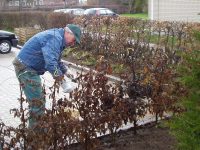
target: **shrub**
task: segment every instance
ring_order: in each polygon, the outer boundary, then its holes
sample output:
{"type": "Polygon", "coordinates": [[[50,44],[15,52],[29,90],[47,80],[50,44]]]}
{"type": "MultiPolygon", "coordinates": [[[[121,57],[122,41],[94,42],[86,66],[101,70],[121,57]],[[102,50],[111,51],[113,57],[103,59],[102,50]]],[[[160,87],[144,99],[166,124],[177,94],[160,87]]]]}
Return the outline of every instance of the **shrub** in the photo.
{"type": "Polygon", "coordinates": [[[198,46],[200,39],[200,32],[196,31],[193,34],[198,43],[195,48],[190,51],[190,53],[182,53],[180,54],[183,58],[181,65],[177,66],[179,76],[181,77],[177,79],[181,84],[187,88],[188,92],[185,93],[185,95],[181,96],[182,102],[178,104],[184,109],[186,110],[186,111],[177,116],[173,116],[173,120],[171,122],[167,122],[166,121],[165,126],[170,126],[170,133],[175,136],[178,142],[179,143],[175,146],[180,149],[191,150],[195,150],[199,149],[200,145],[200,91],[200,50],[198,46]]]}

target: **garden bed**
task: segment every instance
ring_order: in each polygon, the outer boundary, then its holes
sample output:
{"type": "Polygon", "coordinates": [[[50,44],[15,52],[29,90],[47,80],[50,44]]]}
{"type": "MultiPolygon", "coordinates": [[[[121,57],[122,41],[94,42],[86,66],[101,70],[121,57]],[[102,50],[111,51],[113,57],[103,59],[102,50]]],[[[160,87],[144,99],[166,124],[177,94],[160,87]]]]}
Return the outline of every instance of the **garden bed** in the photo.
{"type": "MultiPolygon", "coordinates": [[[[149,123],[138,127],[137,134],[134,134],[134,132],[133,128],[132,128],[125,130],[120,130],[116,135],[115,143],[114,141],[113,143],[111,135],[108,135],[100,137],[99,140],[101,147],[102,148],[97,148],[97,150],[143,150],[174,150],[176,149],[172,148],[175,143],[176,145],[175,138],[175,137],[169,134],[169,128],[164,127],[157,125],[153,122],[154,123],[149,123]]],[[[79,149],[78,145],[74,145],[68,150],[75,150],[79,149]]]]}

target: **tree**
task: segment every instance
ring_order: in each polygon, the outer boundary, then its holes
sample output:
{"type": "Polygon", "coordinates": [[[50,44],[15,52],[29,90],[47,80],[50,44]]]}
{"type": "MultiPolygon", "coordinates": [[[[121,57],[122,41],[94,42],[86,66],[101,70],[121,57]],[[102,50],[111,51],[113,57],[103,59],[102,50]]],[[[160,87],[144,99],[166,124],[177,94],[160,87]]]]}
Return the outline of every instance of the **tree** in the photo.
{"type": "Polygon", "coordinates": [[[119,4],[128,5],[129,7],[129,11],[127,12],[132,13],[142,13],[144,9],[146,13],[147,12],[148,2],[148,0],[111,0],[117,2],[119,4]]]}
{"type": "Polygon", "coordinates": [[[145,6],[146,0],[136,0],[135,7],[134,8],[134,12],[137,13],[142,13],[143,11],[143,7],[145,6]]]}
{"type": "Polygon", "coordinates": [[[87,0],[87,5],[98,5],[99,4],[99,0],[87,0]]]}
{"type": "Polygon", "coordinates": [[[129,2],[129,13],[133,13],[134,12],[134,8],[135,2],[138,0],[128,0],[129,2]]]}
{"type": "Polygon", "coordinates": [[[181,57],[182,55],[183,59],[182,65],[177,66],[178,72],[178,73],[181,77],[177,79],[181,83],[185,86],[188,91],[188,93],[183,96],[181,96],[182,101],[179,105],[186,110],[186,111],[182,113],[179,115],[173,116],[173,120],[170,122],[165,122],[164,126],[169,126],[170,128],[170,133],[175,136],[178,143],[176,146],[179,149],[192,150],[196,150],[200,148],[200,52],[199,48],[200,40],[200,32],[195,30],[193,36],[196,37],[192,40],[194,40],[195,45],[192,49],[191,47],[191,52],[192,53],[188,54],[181,52],[181,57]]]}
{"type": "Polygon", "coordinates": [[[19,0],[19,11],[22,11],[22,0],[19,0]]]}

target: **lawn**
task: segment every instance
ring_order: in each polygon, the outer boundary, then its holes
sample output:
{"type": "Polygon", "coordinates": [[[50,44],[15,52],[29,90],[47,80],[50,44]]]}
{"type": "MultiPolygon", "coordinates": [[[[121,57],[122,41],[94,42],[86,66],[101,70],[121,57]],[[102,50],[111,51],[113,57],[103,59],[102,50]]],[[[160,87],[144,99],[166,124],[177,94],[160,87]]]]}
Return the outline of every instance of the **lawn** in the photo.
{"type": "Polygon", "coordinates": [[[2,29],[2,30],[14,33],[14,30],[2,29]]]}
{"type": "Polygon", "coordinates": [[[125,17],[132,17],[137,18],[148,19],[148,14],[146,13],[141,13],[139,14],[120,14],[120,16],[125,17]]]}

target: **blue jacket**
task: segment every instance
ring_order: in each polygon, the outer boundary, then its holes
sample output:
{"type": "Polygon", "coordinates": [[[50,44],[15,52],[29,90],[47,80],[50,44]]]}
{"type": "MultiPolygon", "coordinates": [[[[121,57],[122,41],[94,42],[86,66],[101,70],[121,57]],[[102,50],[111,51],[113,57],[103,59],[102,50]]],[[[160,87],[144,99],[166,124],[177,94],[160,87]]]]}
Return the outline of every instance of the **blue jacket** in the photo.
{"type": "Polygon", "coordinates": [[[20,52],[17,57],[18,60],[30,70],[35,72],[39,75],[41,75],[45,73],[45,71],[49,71],[54,77],[64,74],[67,69],[67,68],[63,63],[61,60],[63,52],[65,48],[64,30],[62,28],[58,29],[51,29],[41,32],[37,34],[27,41],[20,52]]]}

